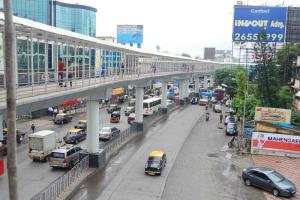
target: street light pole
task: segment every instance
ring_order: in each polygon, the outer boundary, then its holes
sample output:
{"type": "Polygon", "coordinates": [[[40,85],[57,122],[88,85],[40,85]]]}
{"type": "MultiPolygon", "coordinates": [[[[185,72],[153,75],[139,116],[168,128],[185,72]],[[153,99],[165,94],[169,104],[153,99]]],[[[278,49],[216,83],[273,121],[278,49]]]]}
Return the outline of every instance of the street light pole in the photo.
{"type": "Polygon", "coordinates": [[[5,71],[6,83],[6,98],[7,112],[6,116],[7,121],[8,137],[7,141],[8,147],[7,166],[8,172],[9,194],[9,200],[18,200],[18,189],[17,178],[16,155],[16,61],[16,37],[15,28],[13,23],[12,12],[12,0],[4,0],[4,6],[5,22],[4,33],[5,37],[4,46],[5,71]]]}

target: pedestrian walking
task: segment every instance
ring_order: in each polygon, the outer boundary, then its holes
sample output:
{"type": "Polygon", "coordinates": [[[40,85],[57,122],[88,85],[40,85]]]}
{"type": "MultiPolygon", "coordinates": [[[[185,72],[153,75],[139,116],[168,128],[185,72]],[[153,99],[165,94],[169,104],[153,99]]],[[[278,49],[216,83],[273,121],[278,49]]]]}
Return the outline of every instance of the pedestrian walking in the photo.
{"type": "Polygon", "coordinates": [[[55,119],[56,117],[56,116],[58,113],[58,109],[56,107],[53,109],[53,114],[55,119]]]}
{"type": "Polygon", "coordinates": [[[33,123],[31,126],[32,133],[36,132],[35,131],[35,125],[33,123]]]}
{"type": "Polygon", "coordinates": [[[58,78],[59,86],[61,87],[63,86],[63,82],[64,68],[64,64],[61,57],[60,59],[59,57],[58,66],[58,78]]]}
{"type": "Polygon", "coordinates": [[[121,66],[121,74],[122,72],[121,76],[123,77],[125,68],[124,63],[122,63],[121,66]]]}
{"type": "MultiPolygon", "coordinates": [[[[68,64],[68,80],[70,83],[70,87],[72,87],[72,83],[73,71],[73,65],[71,61],[69,59],[68,64]]],[[[67,81],[66,84],[65,86],[67,86],[67,81]]]]}
{"type": "Polygon", "coordinates": [[[223,115],[221,111],[220,116],[220,123],[222,123],[223,119],[223,115]]]}

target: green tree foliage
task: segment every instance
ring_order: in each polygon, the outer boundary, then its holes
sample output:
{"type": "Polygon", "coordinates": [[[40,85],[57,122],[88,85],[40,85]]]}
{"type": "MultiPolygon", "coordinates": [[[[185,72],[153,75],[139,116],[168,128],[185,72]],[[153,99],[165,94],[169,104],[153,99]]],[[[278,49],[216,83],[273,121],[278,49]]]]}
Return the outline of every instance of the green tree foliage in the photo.
{"type": "Polygon", "coordinates": [[[255,55],[254,62],[256,63],[255,76],[254,82],[257,84],[257,90],[258,98],[261,100],[262,106],[269,107],[275,107],[277,104],[277,99],[276,95],[278,88],[278,83],[276,67],[274,59],[274,50],[271,46],[267,41],[267,35],[265,29],[259,33],[258,37],[258,41],[255,43],[254,48],[255,55]]]}
{"type": "Polygon", "coordinates": [[[191,57],[191,55],[186,53],[182,53],[181,56],[186,57],[191,57]]]}
{"type": "Polygon", "coordinates": [[[276,94],[277,100],[277,107],[284,108],[288,109],[291,108],[292,103],[293,99],[293,94],[291,90],[288,86],[281,86],[277,92],[276,94]]]}
{"type": "Polygon", "coordinates": [[[277,55],[277,59],[278,69],[279,79],[281,84],[285,84],[289,82],[293,76],[294,75],[293,70],[294,69],[293,66],[294,62],[296,62],[297,56],[298,55],[300,54],[300,48],[298,45],[294,44],[291,43],[284,46],[280,49],[278,50],[277,55]]]}
{"type": "Polygon", "coordinates": [[[228,86],[227,90],[226,88],[226,93],[230,95],[230,96],[234,96],[236,92],[235,89],[237,87],[236,78],[236,74],[240,71],[245,69],[241,66],[237,66],[239,67],[233,66],[234,67],[228,66],[230,67],[227,67],[219,69],[216,70],[214,76],[214,81],[216,85],[219,85],[224,84],[228,86]]]}

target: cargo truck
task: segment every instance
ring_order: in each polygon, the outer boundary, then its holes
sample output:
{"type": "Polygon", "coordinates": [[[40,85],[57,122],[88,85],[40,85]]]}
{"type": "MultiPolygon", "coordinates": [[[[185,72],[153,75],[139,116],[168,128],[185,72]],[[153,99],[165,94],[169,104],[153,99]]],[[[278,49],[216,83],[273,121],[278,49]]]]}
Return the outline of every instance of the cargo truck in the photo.
{"type": "Polygon", "coordinates": [[[29,134],[29,157],[34,161],[46,161],[51,152],[62,145],[62,141],[58,141],[57,138],[56,132],[51,130],[44,130],[31,134],[29,134]]]}

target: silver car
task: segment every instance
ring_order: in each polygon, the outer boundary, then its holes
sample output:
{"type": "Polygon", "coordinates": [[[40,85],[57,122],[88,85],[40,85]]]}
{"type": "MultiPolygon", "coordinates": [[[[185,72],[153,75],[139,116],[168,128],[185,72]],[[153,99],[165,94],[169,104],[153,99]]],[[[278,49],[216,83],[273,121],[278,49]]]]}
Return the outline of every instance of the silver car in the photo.
{"type": "Polygon", "coordinates": [[[115,127],[104,127],[100,130],[99,135],[99,140],[103,140],[107,141],[119,135],[120,135],[120,130],[115,127]]]}

